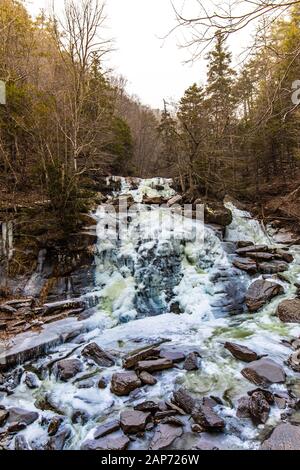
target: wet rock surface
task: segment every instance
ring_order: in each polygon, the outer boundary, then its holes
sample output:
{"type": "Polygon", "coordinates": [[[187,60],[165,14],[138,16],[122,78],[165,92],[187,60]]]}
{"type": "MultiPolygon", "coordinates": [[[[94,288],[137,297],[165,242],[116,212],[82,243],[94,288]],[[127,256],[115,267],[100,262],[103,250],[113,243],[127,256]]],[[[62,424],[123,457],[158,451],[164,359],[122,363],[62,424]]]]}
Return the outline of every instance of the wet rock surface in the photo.
{"type": "Polygon", "coordinates": [[[125,434],[134,434],[145,431],[146,425],[151,415],[150,413],[134,410],[126,410],[121,413],[120,418],[120,425],[122,429],[125,434]]]}
{"type": "Polygon", "coordinates": [[[280,303],[277,310],[277,314],[279,318],[282,322],[289,323],[300,323],[300,299],[294,299],[290,300],[286,300],[280,303]]]}
{"type": "Polygon", "coordinates": [[[242,370],[242,375],[251,382],[257,385],[267,386],[271,384],[278,383],[284,383],[286,379],[286,375],[282,367],[274,361],[270,359],[264,358],[257,361],[250,363],[247,367],[242,370]]]}
{"type": "Polygon", "coordinates": [[[150,444],[149,450],[155,451],[162,450],[167,448],[178,438],[182,436],[183,432],[182,428],[174,425],[168,424],[160,424],[157,428],[150,444]]]}
{"type": "Polygon", "coordinates": [[[246,304],[250,312],[256,312],[261,308],[268,302],[278,295],[284,294],[284,288],[277,283],[267,281],[263,280],[257,280],[250,286],[246,294],[246,304]]]}
{"type": "Polygon", "coordinates": [[[131,371],[131,372],[116,373],[112,376],[111,387],[111,391],[115,394],[119,396],[124,396],[128,395],[133,391],[138,388],[142,386],[142,383],[138,376],[135,372],[131,371]]]}
{"type": "Polygon", "coordinates": [[[115,361],[113,357],[102,349],[95,343],[91,343],[82,350],[82,355],[86,358],[95,362],[98,366],[103,367],[112,367],[115,363],[115,361]]]}
{"type": "Polygon", "coordinates": [[[78,359],[67,359],[59,361],[54,365],[53,370],[53,372],[58,379],[65,382],[75,377],[78,373],[82,372],[83,368],[83,366],[82,362],[78,359]]]}
{"type": "Polygon", "coordinates": [[[258,354],[247,347],[234,343],[227,342],[224,344],[224,348],[228,350],[234,357],[244,362],[251,362],[256,361],[258,358],[258,354]]]}
{"type": "Polygon", "coordinates": [[[300,427],[296,426],[287,423],[285,424],[281,424],[276,427],[273,431],[271,435],[262,445],[261,450],[300,450],[300,427]]]}
{"type": "MultiPolygon", "coordinates": [[[[45,344],[34,343],[35,354],[31,356],[32,344],[15,354],[14,362],[4,364],[0,349],[0,428],[0,449],[49,450],[76,449],[99,450],[170,449],[199,450],[260,448],[263,439],[268,446],[270,426],[285,421],[297,429],[299,422],[299,386],[297,380],[300,343],[295,325],[281,325],[268,304],[278,295],[283,295],[285,299],[294,295],[299,281],[297,266],[299,255],[293,248],[271,246],[272,241],[263,234],[255,220],[229,205],[227,210],[222,204],[214,209],[210,226],[205,229],[204,244],[194,239],[186,229],[176,223],[171,231],[169,221],[162,229],[173,236],[165,241],[160,231],[151,239],[150,228],[158,228],[152,218],[156,210],[148,206],[143,216],[128,216],[130,234],[127,240],[101,240],[102,231],[97,227],[99,239],[95,248],[95,231],[88,241],[70,240],[70,244],[77,250],[93,247],[93,252],[86,259],[89,275],[84,267],[74,277],[74,271],[63,257],[54,287],[41,280],[46,270],[53,274],[48,255],[40,260],[41,273],[36,272],[28,287],[36,289],[41,284],[46,294],[41,300],[33,293],[0,302],[0,325],[4,324],[2,336],[25,330],[39,337],[45,332],[45,325],[63,324],[45,344]],[[20,398],[24,413],[37,413],[37,418],[32,423],[10,414],[10,410],[17,407],[20,398]],[[92,273],[94,277],[87,293],[83,294],[92,273]],[[77,328],[64,327],[70,318],[77,328]],[[253,312],[260,310],[259,315],[248,315],[246,306],[253,312]],[[253,283],[252,275],[263,275],[253,283]],[[9,368],[19,362],[23,367],[9,368]],[[178,231],[184,236],[178,240],[178,231]]],[[[170,206],[185,203],[185,198],[165,191],[166,181],[146,182],[118,179],[112,185],[117,192],[107,199],[116,204],[123,201],[135,202],[168,201],[170,206]]],[[[195,224],[188,216],[186,224],[195,224]]]]}

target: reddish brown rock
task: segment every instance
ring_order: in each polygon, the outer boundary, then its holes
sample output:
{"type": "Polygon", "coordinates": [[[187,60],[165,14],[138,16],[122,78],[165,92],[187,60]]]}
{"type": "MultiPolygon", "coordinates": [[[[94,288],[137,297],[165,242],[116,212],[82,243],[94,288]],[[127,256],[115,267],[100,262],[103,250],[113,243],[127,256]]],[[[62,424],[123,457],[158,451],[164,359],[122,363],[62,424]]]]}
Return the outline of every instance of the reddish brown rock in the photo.
{"type": "Polygon", "coordinates": [[[258,359],[258,355],[253,351],[245,346],[240,345],[235,343],[226,342],[224,345],[225,349],[226,349],[236,358],[244,362],[252,362],[257,360],[258,359]]]}
{"type": "Polygon", "coordinates": [[[126,396],[130,394],[134,390],[142,386],[142,382],[141,381],[135,372],[131,371],[132,372],[117,373],[113,374],[111,384],[111,392],[119,396],[126,396]]]}
{"type": "Polygon", "coordinates": [[[279,424],[273,431],[271,435],[262,445],[261,450],[300,450],[300,427],[289,424],[279,424]]]}
{"type": "Polygon", "coordinates": [[[251,382],[257,385],[267,386],[274,383],[284,383],[286,379],[286,375],[282,367],[272,360],[267,358],[263,358],[259,360],[250,363],[247,367],[242,370],[242,375],[251,382]]]}
{"type": "Polygon", "coordinates": [[[290,300],[286,300],[280,303],[277,309],[277,314],[281,321],[287,323],[300,323],[300,299],[292,299],[290,300]]]}
{"type": "Polygon", "coordinates": [[[152,372],[160,371],[172,368],[174,363],[170,360],[165,358],[161,358],[161,359],[150,360],[146,361],[142,361],[138,362],[136,368],[141,371],[152,372]]]}
{"type": "Polygon", "coordinates": [[[246,304],[250,312],[255,312],[264,306],[264,305],[275,297],[284,293],[283,287],[277,283],[272,282],[264,280],[257,280],[252,284],[247,291],[246,296],[246,304]]]}
{"type": "Polygon", "coordinates": [[[125,434],[135,434],[140,432],[144,432],[146,425],[149,420],[151,413],[144,412],[135,410],[126,410],[121,413],[120,418],[120,425],[122,429],[125,434]]]}
{"type": "Polygon", "coordinates": [[[156,429],[155,433],[151,442],[149,449],[153,451],[158,450],[166,449],[178,438],[184,433],[181,427],[170,424],[160,424],[156,429]]]}
{"type": "Polygon", "coordinates": [[[223,419],[217,415],[217,413],[209,406],[199,404],[195,406],[192,412],[192,417],[196,424],[198,424],[204,429],[208,431],[221,431],[225,428],[225,423],[223,419]]]}

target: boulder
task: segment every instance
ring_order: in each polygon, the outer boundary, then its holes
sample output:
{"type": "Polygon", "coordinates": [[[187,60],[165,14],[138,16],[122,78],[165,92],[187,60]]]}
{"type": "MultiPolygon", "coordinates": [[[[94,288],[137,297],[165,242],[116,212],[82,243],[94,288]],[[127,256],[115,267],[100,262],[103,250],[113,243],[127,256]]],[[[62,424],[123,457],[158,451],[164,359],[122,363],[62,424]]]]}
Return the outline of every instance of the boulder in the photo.
{"type": "Polygon", "coordinates": [[[245,346],[229,342],[224,343],[225,350],[226,349],[236,358],[244,362],[252,362],[257,360],[258,359],[258,355],[253,351],[245,346]]]}
{"type": "Polygon", "coordinates": [[[178,390],[173,393],[173,400],[175,403],[177,405],[184,411],[188,414],[191,414],[195,406],[199,401],[193,397],[183,388],[179,388],[178,390]]]}
{"type": "Polygon", "coordinates": [[[39,418],[39,414],[36,412],[29,411],[21,408],[9,408],[9,413],[8,422],[9,424],[18,423],[23,423],[28,426],[29,425],[33,423],[39,418]]]}
{"type": "Polygon", "coordinates": [[[139,361],[141,361],[145,360],[150,357],[158,357],[160,354],[160,349],[158,344],[153,344],[155,345],[148,346],[144,348],[139,349],[130,353],[124,358],[123,362],[123,366],[125,369],[129,369],[134,368],[139,361]]]}
{"type": "Polygon", "coordinates": [[[286,375],[282,367],[278,364],[272,360],[267,358],[263,358],[261,359],[250,363],[247,367],[242,370],[242,375],[251,382],[257,385],[263,386],[267,386],[274,383],[284,383],[286,379],[286,375]]]}
{"type": "Polygon", "coordinates": [[[100,450],[115,451],[121,451],[126,450],[130,442],[127,436],[123,435],[109,435],[99,439],[95,440],[88,440],[83,443],[80,450],[87,451],[95,451],[100,450]]]}
{"type": "Polygon", "coordinates": [[[130,394],[134,390],[142,386],[142,382],[141,381],[135,372],[131,371],[130,372],[118,373],[113,374],[111,384],[111,392],[119,396],[126,396],[130,394]]]}
{"type": "Polygon", "coordinates": [[[292,263],[294,260],[294,256],[286,251],[279,249],[277,249],[276,252],[276,257],[280,258],[286,262],[288,263],[292,263]]]}
{"type": "Polygon", "coordinates": [[[58,379],[64,382],[65,382],[75,377],[78,373],[82,372],[83,368],[83,366],[82,362],[78,359],[66,359],[59,361],[54,365],[53,370],[54,373],[57,378],[58,379]]]}
{"type": "Polygon", "coordinates": [[[143,361],[138,362],[136,368],[141,371],[152,372],[160,371],[172,368],[173,367],[173,363],[170,359],[162,358],[158,359],[143,361]]]}
{"type": "Polygon", "coordinates": [[[282,424],[279,424],[273,431],[270,437],[266,440],[264,442],[261,447],[261,450],[300,450],[300,427],[296,426],[286,423],[282,424]]]}
{"type": "Polygon", "coordinates": [[[200,425],[204,429],[208,431],[221,431],[225,428],[225,423],[223,419],[217,415],[217,414],[210,406],[199,404],[197,404],[194,408],[192,412],[192,417],[196,424],[200,425]]]}
{"type": "Polygon", "coordinates": [[[29,389],[35,389],[39,388],[39,381],[37,377],[34,373],[30,372],[27,372],[25,378],[24,383],[25,381],[25,383],[29,389]]]}
{"type": "Polygon", "coordinates": [[[255,423],[260,424],[264,424],[267,422],[270,412],[270,405],[266,399],[263,392],[259,391],[256,391],[250,396],[249,401],[249,410],[251,417],[255,423]]]}
{"type": "Polygon", "coordinates": [[[126,410],[121,413],[120,418],[120,425],[122,429],[125,434],[135,434],[146,431],[145,430],[146,425],[152,413],[133,410],[126,410]]]}
{"type": "Polygon", "coordinates": [[[292,299],[290,300],[286,300],[280,303],[277,309],[277,314],[281,321],[287,323],[300,323],[300,299],[292,299]]]}
{"type": "Polygon", "coordinates": [[[145,371],[144,371],[140,373],[139,376],[140,379],[144,385],[148,385],[152,386],[156,384],[158,380],[149,373],[145,371]]]}
{"type": "Polygon", "coordinates": [[[192,371],[199,370],[200,366],[200,356],[198,352],[193,352],[187,355],[184,363],[183,368],[188,371],[192,371]]]}
{"type": "Polygon", "coordinates": [[[92,343],[88,345],[82,350],[82,355],[88,359],[93,360],[98,366],[103,367],[111,367],[115,365],[115,361],[113,357],[102,349],[95,343],[92,343]]]}
{"type": "Polygon", "coordinates": [[[176,425],[168,424],[159,424],[155,432],[152,440],[150,444],[149,450],[155,451],[165,449],[169,447],[173,443],[175,439],[180,438],[183,433],[182,427],[176,425]]]}
{"type": "Polygon", "coordinates": [[[249,258],[235,258],[233,261],[233,266],[248,273],[249,274],[256,274],[258,270],[257,265],[257,264],[253,259],[249,258]]]}
{"type": "Polygon", "coordinates": [[[209,204],[205,204],[204,215],[204,219],[206,224],[215,224],[223,226],[227,226],[231,224],[233,219],[231,211],[227,208],[221,203],[207,203],[209,204]]]}
{"type": "Polygon", "coordinates": [[[260,263],[259,266],[259,272],[263,274],[275,274],[287,271],[289,268],[288,264],[284,261],[274,260],[275,261],[260,263]]]}
{"type": "Polygon", "coordinates": [[[115,432],[119,430],[120,428],[120,422],[117,420],[113,420],[100,425],[101,426],[98,426],[94,433],[94,439],[99,439],[115,432]]]}
{"type": "Polygon", "coordinates": [[[284,289],[280,284],[272,282],[265,280],[258,280],[251,284],[251,285],[247,291],[246,296],[246,304],[250,312],[256,312],[261,308],[268,302],[278,295],[284,294],[284,289]]]}
{"type": "Polygon", "coordinates": [[[249,418],[251,417],[249,407],[249,403],[250,399],[248,396],[244,396],[239,399],[237,405],[237,409],[236,416],[239,418],[249,418]]]}

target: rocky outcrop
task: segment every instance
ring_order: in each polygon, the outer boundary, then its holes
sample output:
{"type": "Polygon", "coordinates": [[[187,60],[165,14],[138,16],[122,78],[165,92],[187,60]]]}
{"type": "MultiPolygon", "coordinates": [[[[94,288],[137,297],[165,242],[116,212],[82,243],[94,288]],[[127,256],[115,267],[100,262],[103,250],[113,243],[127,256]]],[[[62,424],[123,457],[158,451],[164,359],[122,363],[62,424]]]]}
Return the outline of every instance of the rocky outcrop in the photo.
{"type": "Polygon", "coordinates": [[[251,363],[247,367],[242,370],[242,375],[251,382],[257,385],[263,386],[267,386],[271,384],[278,383],[284,383],[286,379],[286,375],[282,367],[278,364],[272,360],[267,358],[263,358],[259,360],[251,363]]]}
{"type": "Polygon", "coordinates": [[[88,345],[82,350],[82,355],[88,359],[94,361],[98,366],[103,367],[111,367],[115,365],[115,361],[113,357],[102,349],[95,343],[92,343],[88,345]]]}
{"type": "Polygon", "coordinates": [[[204,219],[206,224],[214,224],[219,225],[224,227],[229,225],[231,224],[233,219],[231,211],[227,208],[221,203],[215,202],[211,202],[207,204],[205,204],[204,215],[204,219]]]}
{"type": "Polygon", "coordinates": [[[78,359],[64,359],[66,360],[61,360],[56,363],[53,368],[53,371],[57,379],[61,380],[61,381],[65,382],[75,377],[78,373],[82,372],[83,368],[83,366],[82,362],[78,359]]]}
{"type": "Polygon", "coordinates": [[[300,299],[292,299],[290,300],[286,300],[280,303],[277,309],[277,315],[280,319],[282,322],[289,323],[300,323],[300,299]]]}
{"type": "Polygon", "coordinates": [[[229,342],[224,343],[225,350],[226,349],[236,358],[244,362],[252,362],[257,360],[258,359],[258,355],[253,351],[245,346],[229,342]]]}
{"type": "Polygon", "coordinates": [[[288,270],[288,264],[293,261],[293,256],[286,251],[275,248],[269,247],[266,245],[251,245],[249,246],[245,246],[239,247],[236,251],[237,258],[234,259],[233,264],[237,268],[247,272],[249,274],[254,274],[258,273],[265,274],[272,274],[281,273],[288,270]]]}
{"type": "Polygon", "coordinates": [[[182,428],[178,426],[170,424],[160,424],[157,428],[154,435],[149,448],[150,450],[155,451],[165,449],[169,447],[173,442],[183,434],[182,428]]]}
{"type": "Polygon", "coordinates": [[[273,431],[270,437],[266,440],[264,442],[261,447],[262,450],[300,450],[300,427],[292,425],[287,423],[283,423],[278,425],[273,431]]]}
{"type": "Polygon", "coordinates": [[[284,293],[284,289],[280,284],[272,282],[265,280],[258,280],[251,284],[246,294],[246,304],[250,312],[257,312],[261,308],[268,302],[275,297],[284,293]]]}
{"type": "Polygon", "coordinates": [[[120,425],[122,429],[125,434],[136,434],[145,431],[146,425],[151,416],[151,413],[134,410],[126,410],[121,413],[120,418],[120,425]]]}
{"type": "Polygon", "coordinates": [[[142,386],[142,382],[141,381],[135,372],[131,371],[129,372],[117,373],[113,374],[111,384],[111,392],[119,396],[126,396],[130,394],[134,390],[142,386]]]}

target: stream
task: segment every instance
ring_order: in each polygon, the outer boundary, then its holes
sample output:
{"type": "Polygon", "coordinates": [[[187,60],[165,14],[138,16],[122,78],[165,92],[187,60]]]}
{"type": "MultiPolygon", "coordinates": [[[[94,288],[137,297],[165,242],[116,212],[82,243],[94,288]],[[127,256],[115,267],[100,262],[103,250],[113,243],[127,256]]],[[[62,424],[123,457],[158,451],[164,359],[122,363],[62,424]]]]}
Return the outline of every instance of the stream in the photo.
{"type": "MultiPolygon", "coordinates": [[[[227,340],[247,346],[261,356],[266,355],[284,367],[287,377],[286,384],[272,384],[269,389],[273,392],[291,390],[300,398],[300,376],[285,365],[292,351],[281,341],[300,336],[300,326],[282,323],[275,315],[276,307],[283,299],[294,297],[296,290],[293,284],[300,281],[300,247],[294,246],[289,249],[294,259],[285,275],[287,280],[269,278],[283,286],[285,293],[276,297],[258,312],[250,314],[245,310],[244,299],[245,293],[250,284],[262,275],[250,276],[232,266],[236,241],[248,241],[257,244],[276,245],[270,229],[267,234],[258,222],[247,213],[236,208],[230,201],[226,206],[232,211],[233,220],[222,240],[212,228],[205,226],[201,220],[182,219],[175,211],[171,217],[168,209],[157,207],[125,215],[128,226],[121,238],[115,237],[111,217],[101,205],[93,215],[97,224],[97,248],[95,252],[95,287],[82,298],[90,306],[89,329],[65,343],[48,348],[47,354],[22,365],[25,371],[34,372],[38,378],[38,386],[30,390],[25,381],[25,373],[11,395],[0,393],[0,406],[7,408],[16,407],[39,413],[39,419],[6,439],[7,449],[15,449],[24,441],[30,450],[49,448],[48,426],[54,416],[61,415],[66,431],[62,438],[64,449],[80,449],[85,442],[92,439],[99,424],[118,418],[121,411],[149,400],[159,402],[170,399],[174,390],[184,387],[196,397],[216,396],[221,400],[214,409],[226,424],[224,432],[204,434],[216,448],[233,450],[259,449],[264,436],[279,422],[284,411],[273,405],[266,424],[255,425],[250,419],[241,419],[236,416],[237,401],[255,387],[240,374],[245,364],[232,356],[223,346],[227,340]],[[138,388],[128,396],[118,396],[112,393],[109,385],[113,374],[122,371],[122,358],[131,351],[160,342],[164,347],[187,354],[197,351],[202,358],[199,370],[185,371],[180,363],[170,369],[155,373],[157,384],[138,388]],[[84,369],[74,378],[66,382],[58,381],[48,364],[65,357],[81,359],[84,369]],[[82,360],[81,350],[92,341],[117,359],[112,367],[99,367],[92,360],[82,360]],[[97,386],[100,378],[107,386],[101,389],[97,386]]],[[[176,195],[170,180],[159,178],[148,180],[137,180],[134,186],[123,177],[120,191],[116,191],[111,197],[130,195],[138,205],[144,197],[169,199],[176,195]]],[[[185,432],[172,443],[171,449],[192,449],[199,440],[199,434],[191,430],[191,422],[188,416],[182,416],[185,432]]],[[[155,430],[150,425],[148,430],[131,438],[128,449],[148,449],[155,430]]],[[[3,240],[8,238],[7,227],[3,227],[3,240]]],[[[10,251],[10,244],[3,243],[3,249],[10,251]]]]}

